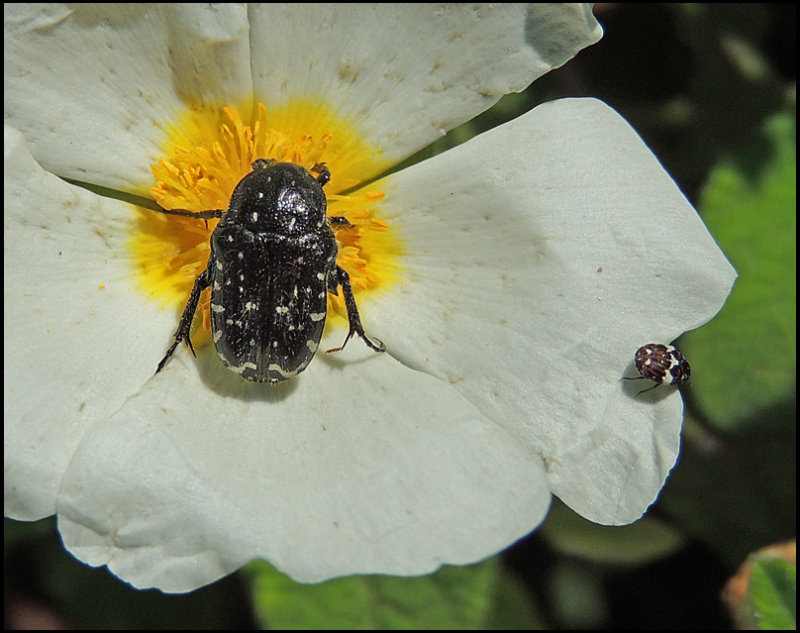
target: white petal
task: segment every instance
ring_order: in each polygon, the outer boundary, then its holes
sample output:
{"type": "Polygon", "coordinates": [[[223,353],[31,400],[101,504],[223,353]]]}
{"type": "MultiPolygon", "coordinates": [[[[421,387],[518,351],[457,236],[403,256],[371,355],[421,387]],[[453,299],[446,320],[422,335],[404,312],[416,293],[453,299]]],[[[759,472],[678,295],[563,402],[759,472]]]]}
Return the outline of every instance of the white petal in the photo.
{"type": "Polygon", "coordinates": [[[135,270],[125,243],[135,219],[131,206],[95,196],[43,171],[32,159],[18,131],[4,127],[4,375],[5,515],[31,521],[54,513],[55,499],[64,470],[87,427],[108,417],[151,376],[175,323],[173,315],[146,301],[133,282],[135,270]],[[164,334],[153,341],[149,338],[150,330],[164,334]]]}
{"type": "MultiPolygon", "coordinates": [[[[134,219],[130,206],[97,198],[42,171],[26,151],[20,134],[6,127],[5,204],[5,485],[6,515],[33,520],[58,510],[63,541],[77,556],[92,564],[108,564],[115,573],[137,585],[183,592],[221,577],[252,558],[265,557],[298,579],[310,581],[357,572],[416,574],[431,571],[443,563],[469,563],[495,553],[534,528],[542,520],[550,499],[541,462],[527,454],[512,437],[486,421],[448,386],[424,374],[417,374],[353,341],[341,355],[320,354],[301,377],[277,389],[246,383],[224,368],[207,347],[196,362],[181,348],[162,374],[151,376],[175,325],[174,314],[140,300],[125,243],[134,219]]],[[[322,349],[341,343],[342,330],[333,329],[322,349]]]]}
{"type": "Polygon", "coordinates": [[[77,451],[65,481],[59,511],[59,529],[70,552],[92,565],[106,564],[118,576],[138,587],[155,586],[170,592],[187,591],[218,578],[254,558],[265,558],[296,579],[310,582],[353,573],[424,574],[445,563],[466,564],[495,553],[531,530],[542,520],[550,499],[542,464],[500,428],[485,421],[465,400],[435,378],[406,369],[386,355],[375,353],[354,341],[341,355],[320,354],[300,377],[276,387],[246,383],[229,371],[221,371],[215,354],[201,355],[197,365],[184,354],[106,422],[95,427],[77,451]]]}
{"type": "Polygon", "coordinates": [[[416,5],[226,5],[155,4],[151,5],[5,5],[4,14],[5,120],[24,132],[36,159],[59,175],[129,191],[131,184],[150,181],[149,164],[157,159],[164,126],[187,104],[239,102],[253,94],[249,73],[254,75],[256,96],[272,107],[297,97],[321,99],[335,114],[350,119],[383,156],[374,156],[369,167],[392,164],[494,104],[504,93],[522,90],[537,77],[562,64],[602,35],[588,5],[496,5],[483,7],[416,5]]]}
{"type": "Polygon", "coordinates": [[[36,159],[49,170],[66,177],[130,191],[131,183],[149,183],[152,179],[149,166],[161,153],[157,145],[164,135],[163,124],[173,119],[187,105],[247,98],[251,93],[247,12],[245,5],[228,3],[215,5],[159,4],[80,4],[68,5],[4,4],[4,105],[6,122],[23,131],[36,159]]]}
{"type": "Polygon", "coordinates": [[[350,119],[370,143],[383,153],[371,160],[394,164],[497,102],[505,93],[521,91],[542,74],[565,63],[584,47],[596,42],[603,32],[592,15],[590,5],[537,4],[451,5],[415,4],[352,5],[338,4],[251,4],[254,82],[256,94],[269,107],[280,105],[288,97],[320,98],[338,115],[350,119]]]}
{"type": "Polygon", "coordinates": [[[397,276],[404,281],[360,306],[364,321],[392,354],[407,365],[442,378],[545,461],[552,490],[579,513],[600,523],[623,523],[636,519],[655,498],[678,453],[682,401],[668,386],[637,398],[642,383],[619,380],[630,373],[635,348],[648,342],[666,342],[710,319],[721,308],[736,275],[693,209],[633,130],[612,109],[595,100],[564,100],[544,105],[455,149],[373,184],[388,195],[380,216],[397,230],[405,250],[397,276]]]}

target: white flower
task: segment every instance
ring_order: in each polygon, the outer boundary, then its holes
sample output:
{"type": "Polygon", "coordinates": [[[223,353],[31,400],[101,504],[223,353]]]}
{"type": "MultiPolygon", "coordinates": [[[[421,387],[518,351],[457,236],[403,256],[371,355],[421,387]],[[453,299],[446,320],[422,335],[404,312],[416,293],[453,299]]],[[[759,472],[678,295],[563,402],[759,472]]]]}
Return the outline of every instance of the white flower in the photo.
{"type": "MultiPolygon", "coordinates": [[[[466,564],[498,552],[539,525],[554,494],[588,519],[607,524],[631,523],[654,501],[678,453],[683,400],[666,386],[639,398],[620,377],[630,374],[634,349],[647,342],[666,342],[714,317],[736,275],[687,201],[630,127],[614,112],[594,99],[553,102],[445,153],[337,198],[347,187],[370,179],[599,39],[600,29],[586,7],[379,5],[8,5],[4,5],[5,109],[5,513],[28,521],[55,514],[65,547],[89,565],[103,565],[134,586],[184,592],[210,582],[255,558],[265,558],[297,580],[310,582],[353,573],[424,574],[443,564],[466,564]],[[150,167],[198,120],[226,105],[241,110],[260,100],[278,134],[287,129],[334,129],[330,143],[315,136],[303,159],[324,159],[335,177],[327,188],[331,208],[369,199],[372,206],[356,218],[366,246],[343,244],[340,255],[363,272],[357,300],[366,332],[386,342],[387,354],[376,354],[355,338],[341,354],[319,354],[302,375],[276,387],[246,382],[223,367],[210,345],[197,345],[197,360],[182,345],[160,374],[153,376],[208,247],[204,223],[146,212],[63,181],[61,177],[146,196],[154,182],[150,167]],[[152,251],[152,223],[168,228],[152,251]]],[[[344,319],[330,318],[322,349],[342,344],[344,319]]],[[[207,179],[187,187],[187,196],[209,196],[207,179]]],[[[234,130],[232,144],[250,133],[234,130]]]]}

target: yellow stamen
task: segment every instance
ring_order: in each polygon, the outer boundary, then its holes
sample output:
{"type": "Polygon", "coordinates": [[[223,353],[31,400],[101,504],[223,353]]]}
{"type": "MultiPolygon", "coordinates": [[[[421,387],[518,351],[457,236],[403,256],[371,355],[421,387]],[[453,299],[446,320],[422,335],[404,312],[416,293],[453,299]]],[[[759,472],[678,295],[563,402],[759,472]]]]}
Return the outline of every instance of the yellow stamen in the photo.
{"type": "MultiPolygon", "coordinates": [[[[248,124],[239,112],[250,111],[250,107],[196,107],[188,110],[169,127],[162,147],[163,155],[151,168],[157,182],[151,191],[157,203],[166,209],[180,209],[196,212],[212,209],[227,209],[233,190],[242,177],[251,171],[251,163],[260,157],[298,164],[310,170],[316,163],[324,162],[331,172],[331,180],[324,189],[328,199],[328,216],[344,216],[353,227],[338,229],[339,252],[337,263],[349,273],[356,295],[383,289],[396,278],[397,258],[401,248],[389,224],[379,218],[384,192],[360,189],[345,195],[340,192],[356,187],[364,177],[378,173],[388,166],[378,151],[359,138],[353,125],[337,117],[320,103],[296,100],[268,113],[264,104],[258,103],[248,124]]],[[[205,269],[210,250],[210,235],[218,221],[173,216],[153,211],[142,211],[130,245],[140,272],[141,287],[152,298],[181,307],[185,304],[195,279],[205,269]]],[[[329,316],[347,317],[341,293],[337,296],[329,295],[329,316]]],[[[200,308],[205,329],[210,329],[208,289],[201,297],[200,308]]]]}

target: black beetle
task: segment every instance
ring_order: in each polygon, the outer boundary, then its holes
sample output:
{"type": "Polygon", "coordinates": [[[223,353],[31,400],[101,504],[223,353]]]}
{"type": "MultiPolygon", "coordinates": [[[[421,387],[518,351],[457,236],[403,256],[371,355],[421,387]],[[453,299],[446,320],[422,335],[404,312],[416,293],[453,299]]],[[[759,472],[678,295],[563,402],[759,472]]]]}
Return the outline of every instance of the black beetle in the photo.
{"type": "Polygon", "coordinates": [[[227,212],[219,209],[205,211],[163,210],[164,213],[201,219],[222,218],[212,233],[207,268],[196,279],[170,348],[157,366],[156,374],[162,369],[181,341],[185,341],[194,355],[190,337],[190,329],[202,290],[210,286],[212,336],[219,357],[230,370],[251,381],[277,383],[297,375],[306,368],[315,355],[323,332],[327,311],[327,293],[337,294],[341,285],[349,322],[349,331],[342,346],[328,351],[340,351],[355,333],[373,350],[382,353],[386,349],[382,341],[373,342],[364,332],[347,272],[336,264],[337,244],[331,225],[351,226],[344,217],[326,217],[327,201],[322,188],[330,179],[330,173],[323,163],[314,166],[315,179],[304,167],[260,158],[252,163],[253,171],[243,177],[234,189],[227,212]]]}

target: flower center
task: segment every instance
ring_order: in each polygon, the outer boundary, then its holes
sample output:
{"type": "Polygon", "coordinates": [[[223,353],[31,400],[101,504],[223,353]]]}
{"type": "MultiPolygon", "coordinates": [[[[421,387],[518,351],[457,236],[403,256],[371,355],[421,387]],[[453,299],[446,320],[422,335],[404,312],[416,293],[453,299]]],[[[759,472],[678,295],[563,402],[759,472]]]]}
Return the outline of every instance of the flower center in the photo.
{"type": "MultiPolygon", "coordinates": [[[[346,195],[339,193],[356,187],[362,179],[359,174],[376,174],[387,166],[380,153],[361,141],[351,125],[335,116],[319,103],[294,101],[269,113],[264,105],[259,102],[250,123],[245,122],[237,109],[202,107],[190,109],[169,127],[158,164],[150,165],[157,183],[150,191],[161,208],[197,212],[213,209],[227,210],[234,187],[251,169],[251,162],[260,158],[295,163],[309,170],[316,164],[324,162],[330,171],[332,180],[324,186],[328,204],[328,216],[344,216],[352,226],[344,228],[333,227],[339,245],[337,263],[349,273],[354,292],[363,296],[384,287],[394,279],[397,269],[396,258],[401,249],[388,224],[379,218],[379,205],[384,196],[382,191],[359,189],[346,195]]],[[[154,211],[142,211],[130,245],[140,276],[140,287],[154,299],[184,307],[195,280],[205,269],[210,251],[210,237],[218,221],[168,215],[154,211]]],[[[347,319],[342,292],[337,296],[328,294],[328,317],[347,319]]],[[[202,316],[203,329],[210,330],[210,288],[202,294],[198,311],[202,316]]]]}

